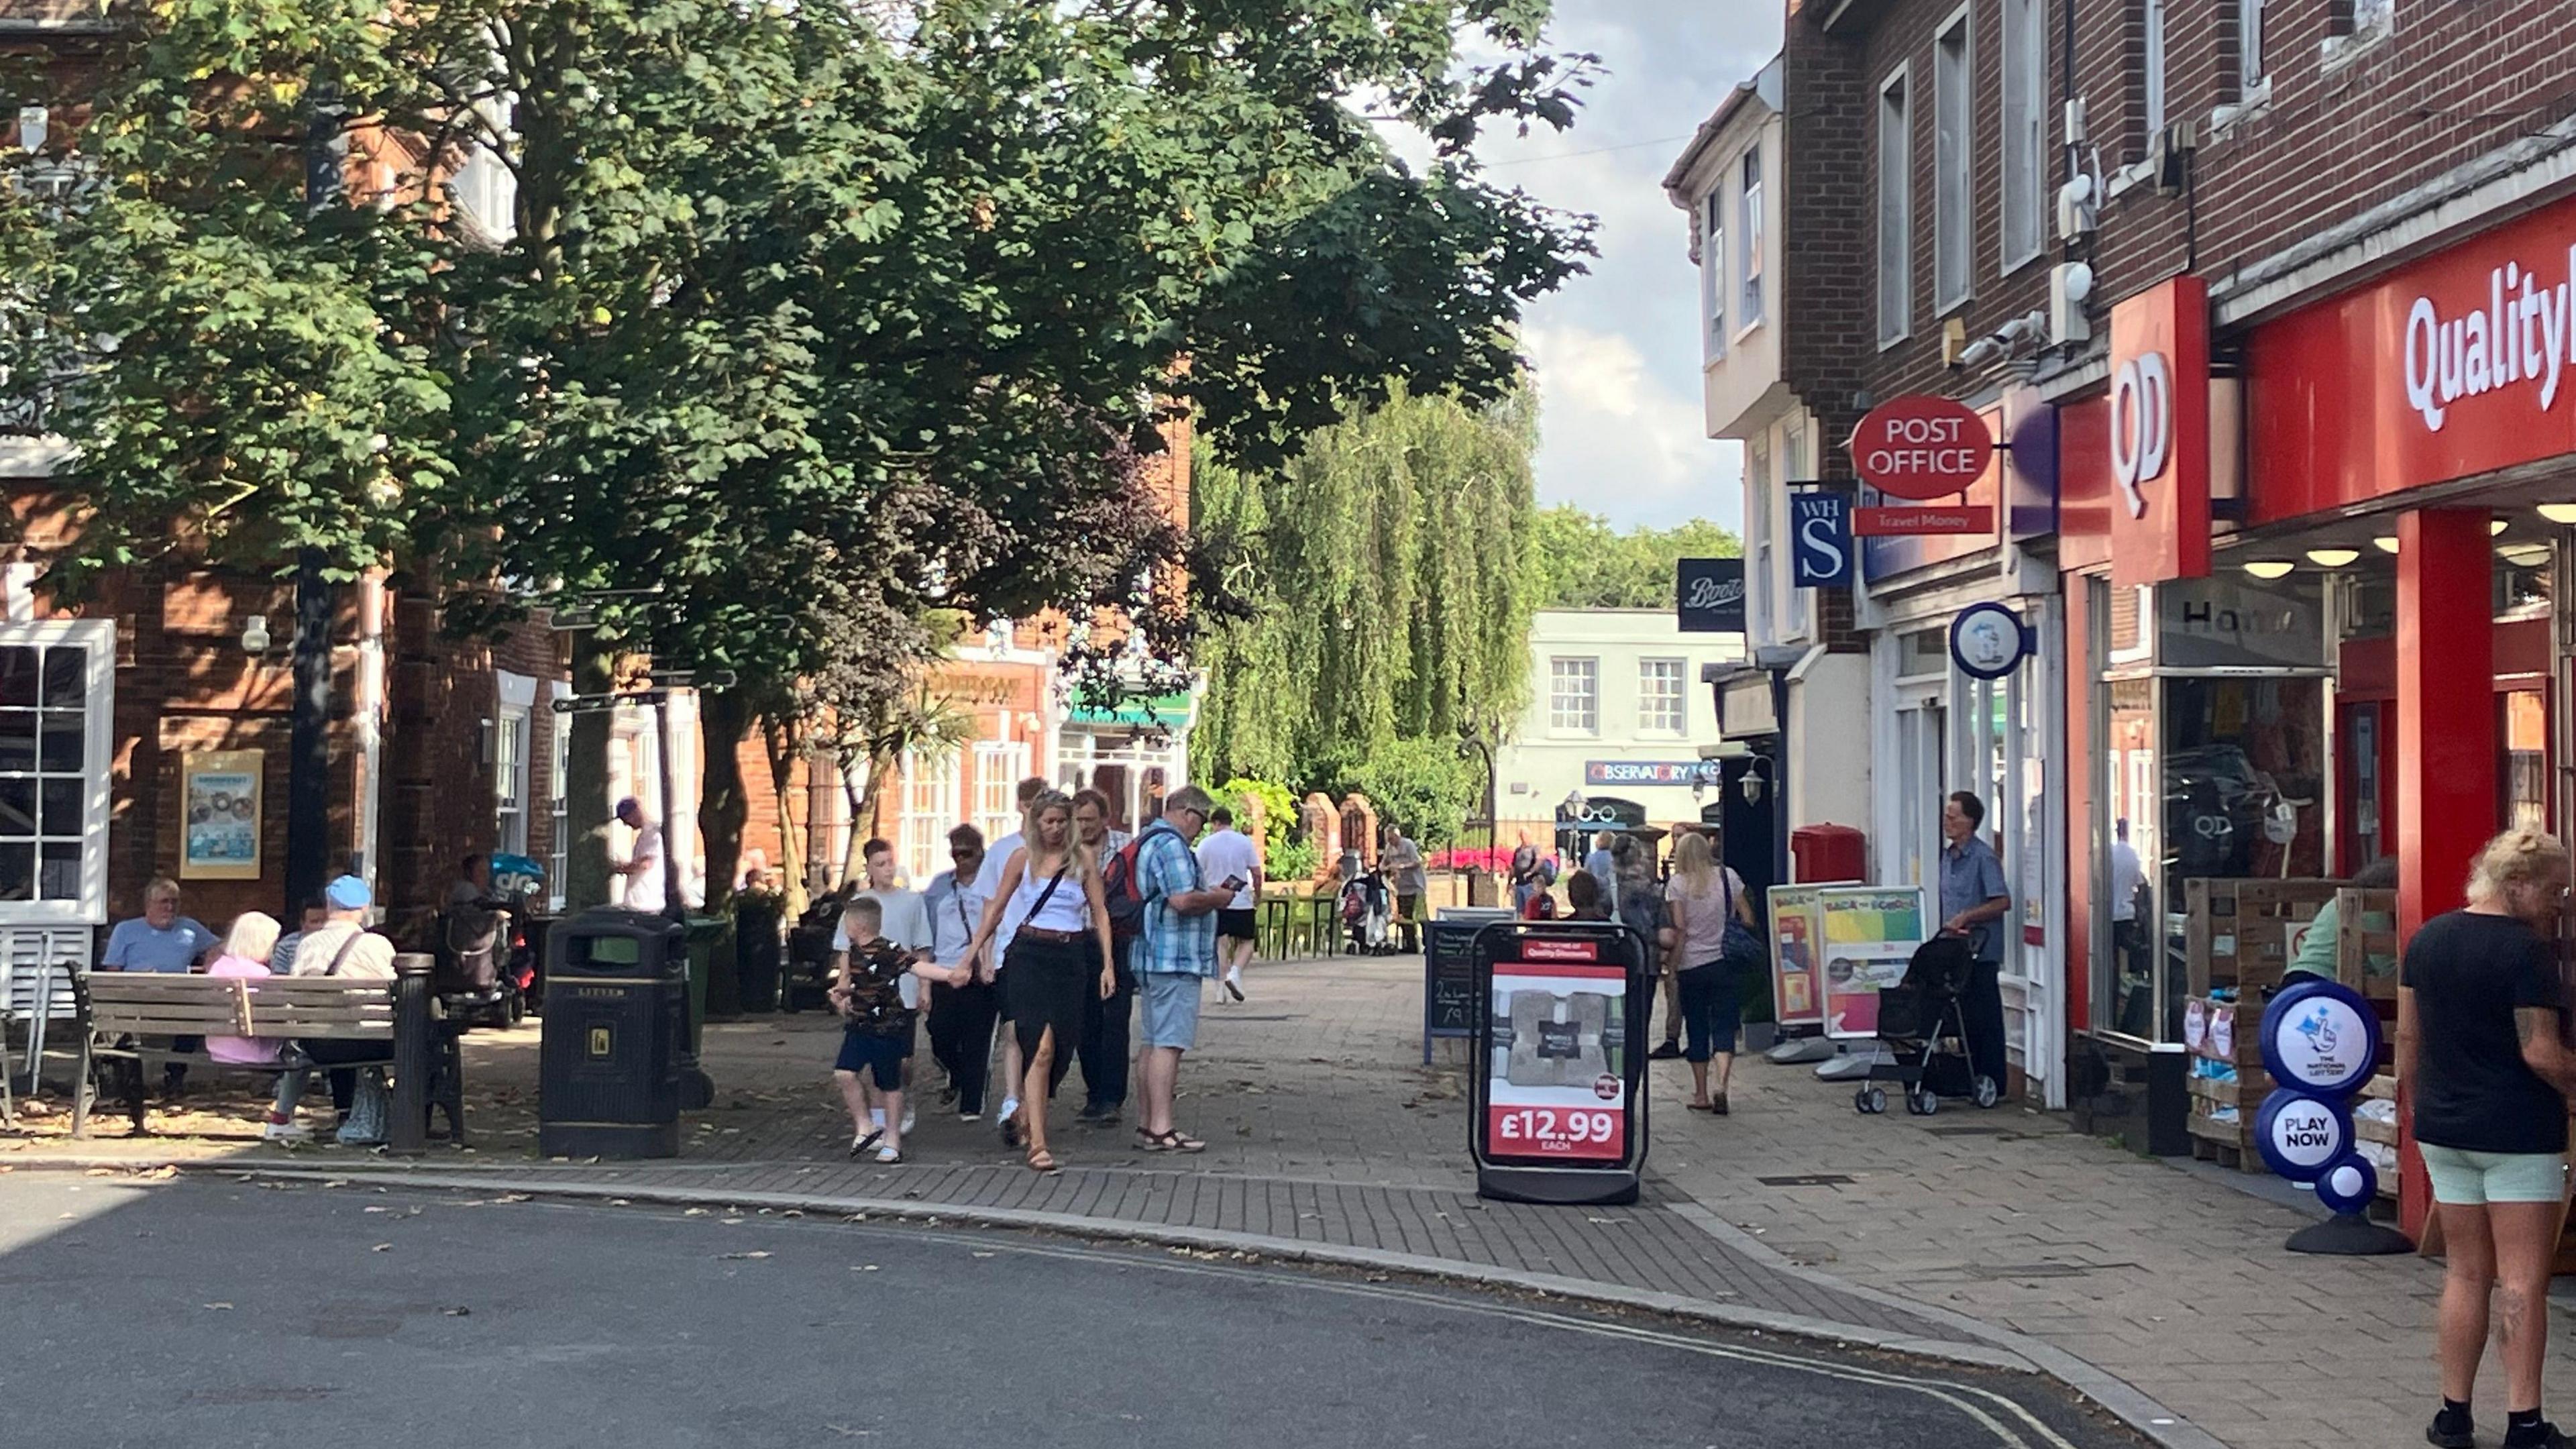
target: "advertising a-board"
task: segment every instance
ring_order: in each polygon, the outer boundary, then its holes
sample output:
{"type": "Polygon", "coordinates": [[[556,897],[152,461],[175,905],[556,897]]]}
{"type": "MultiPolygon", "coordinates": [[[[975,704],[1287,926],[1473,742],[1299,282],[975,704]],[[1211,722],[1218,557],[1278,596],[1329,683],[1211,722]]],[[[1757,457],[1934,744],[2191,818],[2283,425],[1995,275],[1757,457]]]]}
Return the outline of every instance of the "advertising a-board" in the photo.
{"type": "Polygon", "coordinates": [[[1532,938],[1517,943],[1518,961],[1495,961],[1490,976],[1490,1055],[1486,1096],[1488,1151],[1493,1158],[1554,1162],[1622,1162],[1628,1149],[1626,1003],[1627,966],[1604,958],[1598,941],[1532,938]]]}
{"type": "Polygon", "coordinates": [[[1842,887],[1821,889],[1819,907],[1823,925],[1823,1011],[1827,1037],[1863,1040],[1877,1035],[1879,991],[1900,983],[1912,956],[1925,940],[1923,894],[1919,888],[1842,887]]]}
{"type": "Polygon", "coordinates": [[[1820,950],[1823,939],[1822,887],[1790,885],[1770,887],[1768,893],[1775,1021],[1782,1027],[1819,1025],[1823,1021],[1820,950]]]}

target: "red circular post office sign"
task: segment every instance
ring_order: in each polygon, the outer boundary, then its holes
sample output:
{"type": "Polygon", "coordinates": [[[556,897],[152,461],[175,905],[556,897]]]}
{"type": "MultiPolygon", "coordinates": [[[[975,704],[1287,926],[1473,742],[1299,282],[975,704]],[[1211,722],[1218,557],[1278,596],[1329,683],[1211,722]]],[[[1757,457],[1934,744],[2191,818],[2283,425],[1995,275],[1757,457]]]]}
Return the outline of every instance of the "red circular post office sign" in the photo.
{"type": "Polygon", "coordinates": [[[1982,417],[1975,410],[1951,398],[1934,395],[1909,395],[1890,399],[1871,410],[1855,429],[1849,448],[1858,477],[1890,496],[1919,502],[1953,497],[1973,485],[1992,462],[1994,441],[1982,417]]]}

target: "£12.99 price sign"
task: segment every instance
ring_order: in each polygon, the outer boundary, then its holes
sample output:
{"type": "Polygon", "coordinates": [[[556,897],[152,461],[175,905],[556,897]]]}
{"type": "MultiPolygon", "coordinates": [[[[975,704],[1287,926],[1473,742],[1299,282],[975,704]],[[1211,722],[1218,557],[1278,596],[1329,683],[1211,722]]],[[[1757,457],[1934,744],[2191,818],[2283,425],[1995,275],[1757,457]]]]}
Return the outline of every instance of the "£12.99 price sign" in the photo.
{"type": "Polygon", "coordinates": [[[1496,963],[1491,974],[1492,1045],[1487,1096],[1487,1152],[1497,1158],[1622,1162],[1627,1152],[1629,1106],[1624,1078],[1626,968],[1600,962],[1596,942],[1531,938],[1521,943],[1523,954],[1540,959],[1496,963]]]}

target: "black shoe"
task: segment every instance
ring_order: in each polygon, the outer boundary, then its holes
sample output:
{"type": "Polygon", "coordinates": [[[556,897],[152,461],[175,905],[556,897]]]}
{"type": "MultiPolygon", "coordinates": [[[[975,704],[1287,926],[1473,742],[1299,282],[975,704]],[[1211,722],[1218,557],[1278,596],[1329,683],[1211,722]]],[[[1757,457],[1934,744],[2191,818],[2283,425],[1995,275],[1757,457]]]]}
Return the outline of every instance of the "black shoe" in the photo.
{"type": "Polygon", "coordinates": [[[2471,1420],[2464,1414],[2454,1421],[2447,1412],[2438,1413],[2425,1432],[2426,1441],[2442,1449],[2474,1449],[2475,1441],[2471,1420]]]}
{"type": "Polygon", "coordinates": [[[1684,1054],[1677,1041],[1667,1040],[1648,1053],[1648,1060],[1669,1060],[1680,1059],[1684,1054]]]}
{"type": "Polygon", "coordinates": [[[1719,1092],[1714,1098],[1711,1110],[1714,1116],[1729,1116],[1728,1096],[1723,1092],[1719,1092]]]}
{"type": "MultiPolygon", "coordinates": [[[[2543,1419],[2539,1424],[2509,1428],[2502,1442],[2506,1449],[2567,1449],[2571,1441],[2553,1424],[2543,1419]]],[[[2428,1438],[2437,1443],[2466,1445],[2472,1442],[2465,1434],[2453,1440],[2433,1439],[2433,1430],[2428,1429],[2428,1438]]],[[[2437,1419],[2436,1428],[2441,1427],[2437,1419]]]]}

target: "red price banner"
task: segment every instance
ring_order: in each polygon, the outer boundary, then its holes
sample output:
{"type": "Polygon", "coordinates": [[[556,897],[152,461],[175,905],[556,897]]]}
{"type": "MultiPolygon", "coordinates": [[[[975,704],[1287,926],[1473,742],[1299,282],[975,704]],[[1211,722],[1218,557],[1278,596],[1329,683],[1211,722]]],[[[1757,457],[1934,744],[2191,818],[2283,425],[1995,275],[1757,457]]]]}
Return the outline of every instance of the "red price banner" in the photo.
{"type": "Polygon", "coordinates": [[[1625,1157],[1625,1105],[1607,1106],[1597,1110],[1494,1105],[1489,1107],[1488,1149],[1497,1156],[1536,1156],[1619,1161],[1625,1157]]]}

